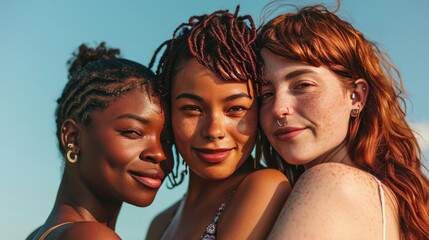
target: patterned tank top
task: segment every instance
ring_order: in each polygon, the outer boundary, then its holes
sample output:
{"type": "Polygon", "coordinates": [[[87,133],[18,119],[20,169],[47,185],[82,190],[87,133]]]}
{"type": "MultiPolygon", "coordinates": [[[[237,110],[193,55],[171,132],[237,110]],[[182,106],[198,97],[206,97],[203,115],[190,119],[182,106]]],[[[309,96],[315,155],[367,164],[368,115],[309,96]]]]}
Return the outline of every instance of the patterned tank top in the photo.
{"type": "Polygon", "coordinates": [[[206,229],[204,233],[200,238],[200,240],[215,240],[217,237],[217,224],[220,216],[228,204],[234,193],[234,190],[227,199],[221,204],[216,213],[215,216],[212,221],[206,229]]]}

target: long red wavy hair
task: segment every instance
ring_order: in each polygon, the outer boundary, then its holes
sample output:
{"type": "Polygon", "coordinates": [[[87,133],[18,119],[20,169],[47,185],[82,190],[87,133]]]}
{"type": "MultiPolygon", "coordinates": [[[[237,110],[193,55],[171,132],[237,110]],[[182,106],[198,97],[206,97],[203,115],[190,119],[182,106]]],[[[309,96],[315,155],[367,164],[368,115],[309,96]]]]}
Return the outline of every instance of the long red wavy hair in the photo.
{"type": "Polygon", "coordinates": [[[405,103],[402,95],[404,91],[401,76],[387,54],[379,49],[375,43],[369,41],[349,23],[341,19],[321,5],[301,8],[295,13],[283,14],[273,19],[259,29],[258,41],[261,48],[265,48],[280,56],[315,66],[326,66],[343,79],[345,88],[351,90],[355,88],[354,80],[361,78],[365,79],[369,85],[369,94],[364,108],[359,116],[350,120],[348,135],[348,148],[351,159],[359,168],[373,174],[392,190],[395,195],[398,206],[402,239],[429,239],[429,182],[427,178],[422,172],[421,151],[413,132],[405,120],[405,103]]]}

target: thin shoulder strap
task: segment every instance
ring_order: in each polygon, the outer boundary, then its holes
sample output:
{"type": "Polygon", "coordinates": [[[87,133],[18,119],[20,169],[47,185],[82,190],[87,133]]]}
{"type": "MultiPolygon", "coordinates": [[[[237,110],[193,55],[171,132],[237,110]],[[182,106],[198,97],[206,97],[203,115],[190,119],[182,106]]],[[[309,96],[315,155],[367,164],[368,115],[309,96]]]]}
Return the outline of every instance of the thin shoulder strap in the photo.
{"type": "Polygon", "coordinates": [[[386,232],[386,226],[385,209],[384,191],[382,185],[382,184],[374,175],[373,177],[376,181],[378,185],[380,198],[382,210],[382,215],[383,233],[383,240],[385,240],[386,232]]]}
{"type": "Polygon", "coordinates": [[[52,227],[45,232],[39,239],[40,240],[44,240],[51,232],[60,227],[64,225],[74,223],[72,222],[66,222],[59,224],[52,227]]]}

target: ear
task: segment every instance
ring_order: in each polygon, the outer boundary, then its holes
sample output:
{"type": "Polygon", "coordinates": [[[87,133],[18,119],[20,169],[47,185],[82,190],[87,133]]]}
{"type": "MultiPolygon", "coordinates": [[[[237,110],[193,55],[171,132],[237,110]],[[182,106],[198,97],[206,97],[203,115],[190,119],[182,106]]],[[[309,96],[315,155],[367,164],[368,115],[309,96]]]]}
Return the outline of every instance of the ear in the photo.
{"type": "Polygon", "coordinates": [[[72,149],[75,154],[78,154],[80,149],[78,140],[79,138],[79,127],[77,123],[73,120],[71,119],[66,119],[68,120],[64,121],[61,127],[61,140],[63,148],[66,152],[70,149],[66,146],[69,144],[73,144],[73,149],[72,149]]]}
{"type": "Polygon", "coordinates": [[[368,95],[369,90],[369,86],[366,80],[364,79],[357,79],[355,82],[355,88],[352,92],[352,108],[354,109],[358,109],[359,111],[360,112],[363,108],[365,105],[368,95]]]}

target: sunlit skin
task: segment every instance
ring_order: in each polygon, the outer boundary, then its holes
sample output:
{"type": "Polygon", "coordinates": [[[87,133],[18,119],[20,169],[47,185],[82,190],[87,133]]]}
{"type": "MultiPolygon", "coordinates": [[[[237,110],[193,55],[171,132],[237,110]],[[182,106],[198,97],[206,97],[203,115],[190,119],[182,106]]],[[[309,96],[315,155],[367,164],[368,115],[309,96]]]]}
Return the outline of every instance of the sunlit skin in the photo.
{"type": "Polygon", "coordinates": [[[93,123],[82,131],[80,153],[81,159],[79,167],[83,180],[94,193],[105,200],[112,201],[124,201],[137,206],[146,206],[151,204],[164,178],[171,170],[172,161],[167,162],[165,152],[169,153],[171,159],[170,149],[164,146],[164,151],[160,141],[165,141],[167,136],[160,135],[164,125],[164,114],[160,107],[159,98],[147,96],[153,92],[149,92],[143,87],[121,97],[117,101],[113,101],[107,109],[92,114],[93,123]]]}
{"type": "MultiPolygon", "coordinates": [[[[261,92],[260,119],[262,127],[270,143],[287,163],[304,165],[307,170],[298,180],[277,219],[268,239],[381,239],[383,222],[379,188],[372,175],[357,168],[349,156],[346,139],[352,109],[363,110],[369,87],[365,79],[356,79],[354,88],[349,90],[345,87],[341,78],[324,66],[316,67],[276,55],[266,49],[262,49],[261,53],[264,60],[267,85],[262,87],[261,92]],[[284,113],[288,118],[288,125],[281,127],[276,122],[284,113]]],[[[387,239],[398,239],[398,223],[393,194],[386,188],[384,190],[387,239]]]]}
{"type": "MultiPolygon", "coordinates": [[[[358,99],[351,99],[352,91],[345,89],[339,77],[323,66],[316,67],[296,61],[290,60],[274,54],[266,49],[262,49],[261,53],[264,58],[266,79],[269,83],[261,88],[260,122],[267,138],[284,160],[291,164],[304,165],[308,168],[322,162],[330,161],[351,163],[344,142],[347,135],[350,113],[358,99]],[[276,120],[281,118],[284,113],[288,119],[288,126],[280,127],[276,120]]],[[[361,86],[360,79],[357,83],[361,86]]]]}
{"type": "Polygon", "coordinates": [[[61,130],[62,144],[65,148],[69,142],[74,144],[73,152],[77,153],[79,158],[76,163],[66,162],[63,178],[58,193],[54,208],[36,238],[51,227],[64,222],[76,222],[66,228],[59,228],[50,234],[47,239],[120,239],[114,232],[117,217],[123,201],[138,206],[146,206],[151,204],[164,178],[171,170],[173,162],[171,148],[168,144],[168,133],[164,128],[164,112],[160,106],[159,98],[153,96],[152,88],[143,85],[117,98],[111,100],[107,108],[95,110],[91,115],[91,121],[88,126],[69,119],[64,122],[61,130]]]}
{"type": "Polygon", "coordinates": [[[245,160],[249,158],[255,142],[258,110],[251,85],[249,93],[246,83],[222,80],[205,66],[192,59],[179,71],[174,80],[171,96],[172,106],[172,127],[177,148],[192,172],[205,179],[222,179],[229,176],[242,165],[245,160]]]}
{"type": "Polygon", "coordinates": [[[221,79],[209,69],[193,59],[183,64],[174,79],[171,95],[172,107],[172,125],[176,147],[185,161],[189,166],[190,171],[188,190],[184,198],[162,213],[154,219],[148,232],[147,239],[199,239],[212,221],[219,207],[228,197],[233,196],[219,219],[216,233],[218,239],[262,239],[266,237],[280,210],[290,190],[290,185],[282,173],[273,169],[264,169],[256,171],[252,168],[254,163],[250,155],[255,143],[258,109],[251,85],[249,93],[247,83],[221,79]]]}

